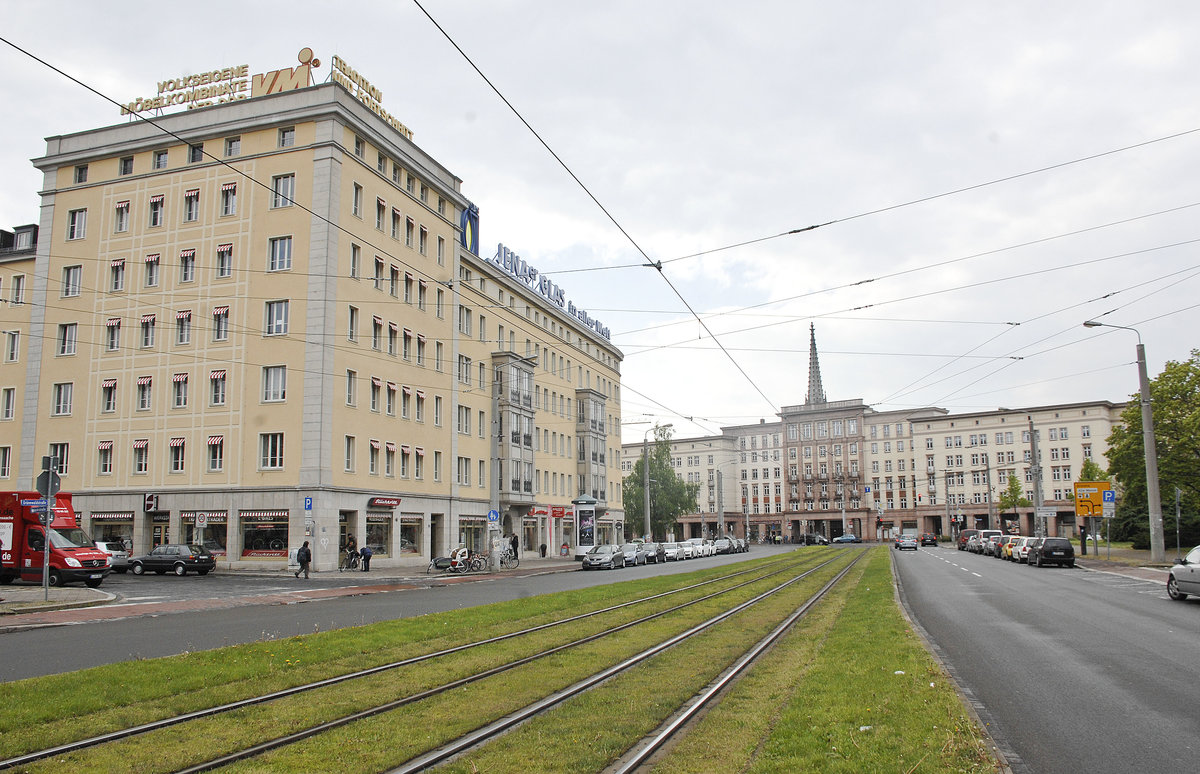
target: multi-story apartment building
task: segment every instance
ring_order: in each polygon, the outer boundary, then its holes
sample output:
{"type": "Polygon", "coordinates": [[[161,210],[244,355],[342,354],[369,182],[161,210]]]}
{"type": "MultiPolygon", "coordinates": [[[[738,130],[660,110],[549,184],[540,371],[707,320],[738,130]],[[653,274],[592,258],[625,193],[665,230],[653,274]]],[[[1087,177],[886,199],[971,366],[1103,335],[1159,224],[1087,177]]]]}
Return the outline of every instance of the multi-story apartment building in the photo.
{"type": "Polygon", "coordinates": [[[595,502],[600,534],[620,534],[623,516],[617,475],[621,353],[608,340],[607,329],[567,302],[563,291],[503,247],[490,259],[478,250],[478,211],[461,192],[461,181],[412,141],[412,132],[355,91],[358,80],[307,86],[307,70],[296,88],[48,139],[46,155],[33,162],[45,175],[36,253],[0,252],[0,292],[30,303],[5,307],[6,357],[0,360],[0,389],[10,411],[0,419],[0,461],[12,488],[29,488],[44,454],[58,458],[64,489],[73,492],[81,524],[100,537],[128,539],[138,551],[163,541],[206,542],[230,565],[274,566],[305,538],[313,542],[316,567],[332,567],[347,533],[374,547],[379,566],[421,564],[461,543],[483,549],[487,529],[518,535],[525,550],[576,543],[572,501],[595,502]]]}
{"type": "MultiPolygon", "coordinates": [[[[809,390],[804,403],[780,408],[779,421],[724,427],[720,436],[671,439],[673,461],[692,461],[696,448],[732,450],[740,497],[737,502],[723,501],[720,518],[707,517],[716,501],[698,495],[695,513],[681,517],[682,531],[688,537],[722,531],[755,539],[785,538],[811,532],[831,537],[846,533],[883,540],[900,531],[950,534],[962,527],[1005,526],[1031,535],[1039,526],[1054,535],[1077,531],[1071,499],[1082,461],[1093,457],[1102,465],[1109,435],[1125,405],[1103,401],[957,414],[935,407],[879,412],[864,404],[861,399],[829,401],[824,397],[814,333],[811,337],[809,390]],[[1036,505],[1001,514],[998,502],[1011,474],[1018,476],[1025,498],[1036,505]],[[1038,498],[1039,466],[1033,463],[1031,428],[1039,440],[1041,503],[1038,498]],[[1041,526],[1034,520],[1038,503],[1055,514],[1041,526]]],[[[631,470],[642,451],[637,443],[624,446],[625,470],[631,470]]],[[[676,464],[675,472],[683,478],[687,466],[676,464]]]]}

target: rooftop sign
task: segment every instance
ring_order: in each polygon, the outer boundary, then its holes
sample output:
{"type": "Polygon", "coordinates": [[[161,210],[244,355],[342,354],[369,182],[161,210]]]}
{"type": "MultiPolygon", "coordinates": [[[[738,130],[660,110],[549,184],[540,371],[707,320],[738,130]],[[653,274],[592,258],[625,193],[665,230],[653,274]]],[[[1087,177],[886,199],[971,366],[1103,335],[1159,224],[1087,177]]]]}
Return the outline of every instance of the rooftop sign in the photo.
{"type": "Polygon", "coordinates": [[[541,295],[605,339],[610,341],[610,329],[589,315],[587,311],[577,307],[566,299],[564,290],[501,243],[498,246],[496,254],[488,261],[541,295]]]}
{"type": "Polygon", "coordinates": [[[333,59],[333,65],[332,80],[342,85],[356,98],[369,109],[408,139],[412,139],[413,133],[408,127],[382,108],[383,93],[339,56],[335,55],[333,59]]]}

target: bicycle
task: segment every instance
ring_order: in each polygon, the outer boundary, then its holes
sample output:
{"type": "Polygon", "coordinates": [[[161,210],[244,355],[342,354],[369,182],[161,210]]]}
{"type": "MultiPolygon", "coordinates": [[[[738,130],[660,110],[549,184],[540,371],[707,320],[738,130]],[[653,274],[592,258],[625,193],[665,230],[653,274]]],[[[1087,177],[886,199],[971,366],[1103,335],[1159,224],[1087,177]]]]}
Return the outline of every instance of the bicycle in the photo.
{"type": "Polygon", "coordinates": [[[500,565],[501,569],[516,569],[519,565],[519,558],[511,549],[506,549],[501,555],[500,560],[500,565]]]}
{"type": "Polygon", "coordinates": [[[487,570],[488,566],[488,558],[487,554],[477,553],[472,555],[470,562],[470,567],[471,571],[479,572],[487,570]]]}
{"type": "Polygon", "coordinates": [[[339,572],[347,570],[353,570],[358,568],[360,561],[360,556],[358,552],[347,550],[344,554],[342,560],[338,568],[339,572]]]}

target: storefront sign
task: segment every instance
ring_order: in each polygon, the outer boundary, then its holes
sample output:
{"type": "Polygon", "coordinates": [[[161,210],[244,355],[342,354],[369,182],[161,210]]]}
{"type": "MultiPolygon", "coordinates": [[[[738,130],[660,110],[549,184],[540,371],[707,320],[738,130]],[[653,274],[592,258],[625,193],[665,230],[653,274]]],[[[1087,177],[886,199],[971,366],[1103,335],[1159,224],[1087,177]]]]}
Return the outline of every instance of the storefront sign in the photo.
{"type": "Polygon", "coordinates": [[[373,507],[394,509],[395,507],[399,506],[401,502],[401,498],[389,497],[371,497],[368,502],[368,507],[373,507]]]}
{"type": "Polygon", "coordinates": [[[584,310],[577,307],[565,298],[565,291],[519,256],[500,243],[495,255],[488,261],[507,273],[560,308],[607,340],[610,340],[610,329],[599,321],[593,318],[584,310]]]}
{"type": "Polygon", "coordinates": [[[364,77],[350,66],[341,57],[334,55],[333,60],[333,66],[332,79],[346,88],[357,99],[406,138],[412,140],[413,132],[401,122],[382,108],[383,92],[374,86],[364,77]]]}

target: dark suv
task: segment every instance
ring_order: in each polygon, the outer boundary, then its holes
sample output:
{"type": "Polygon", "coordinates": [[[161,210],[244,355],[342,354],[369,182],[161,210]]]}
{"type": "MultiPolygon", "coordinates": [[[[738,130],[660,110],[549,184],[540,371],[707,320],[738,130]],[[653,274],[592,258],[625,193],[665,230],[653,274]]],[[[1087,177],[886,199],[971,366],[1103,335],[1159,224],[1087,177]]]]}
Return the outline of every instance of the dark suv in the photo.
{"type": "Polygon", "coordinates": [[[959,532],[957,547],[960,551],[966,550],[968,540],[972,537],[979,534],[980,530],[976,529],[964,529],[959,532]]]}
{"type": "Polygon", "coordinates": [[[1037,541],[1030,547],[1027,561],[1029,566],[1041,567],[1046,564],[1054,563],[1060,566],[1075,567],[1075,558],[1073,546],[1067,538],[1053,537],[1046,537],[1037,541]]]}

